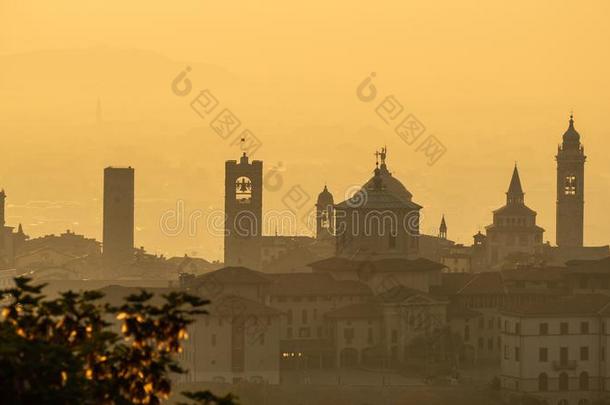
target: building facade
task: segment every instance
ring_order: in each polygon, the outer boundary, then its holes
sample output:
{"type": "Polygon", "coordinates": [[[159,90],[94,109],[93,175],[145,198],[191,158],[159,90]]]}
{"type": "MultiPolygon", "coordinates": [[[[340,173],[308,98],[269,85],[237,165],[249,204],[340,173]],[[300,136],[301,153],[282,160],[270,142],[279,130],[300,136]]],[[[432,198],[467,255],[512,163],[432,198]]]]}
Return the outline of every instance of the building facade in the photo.
{"type": "Polygon", "coordinates": [[[590,405],[602,400],[610,398],[610,366],[605,360],[610,337],[607,328],[610,324],[610,297],[602,295],[578,294],[565,297],[557,301],[508,307],[502,311],[502,338],[503,342],[501,366],[501,384],[503,397],[506,402],[530,398],[538,403],[552,405],[590,405]]]}

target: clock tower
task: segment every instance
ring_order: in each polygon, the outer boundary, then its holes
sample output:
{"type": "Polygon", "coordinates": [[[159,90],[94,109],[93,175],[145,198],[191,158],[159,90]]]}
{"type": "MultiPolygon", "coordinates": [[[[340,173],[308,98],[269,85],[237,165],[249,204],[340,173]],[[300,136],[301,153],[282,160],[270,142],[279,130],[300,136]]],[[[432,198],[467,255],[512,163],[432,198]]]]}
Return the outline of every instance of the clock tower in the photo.
{"type": "Polygon", "coordinates": [[[584,213],[584,164],[586,159],[584,148],[580,142],[580,134],[575,130],[573,117],[571,114],[568,128],[564,134],[562,143],[559,145],[556,157],[557,165],[557,198],[556,221],[556,244],[560,247],[583,247],[584,213]]]}

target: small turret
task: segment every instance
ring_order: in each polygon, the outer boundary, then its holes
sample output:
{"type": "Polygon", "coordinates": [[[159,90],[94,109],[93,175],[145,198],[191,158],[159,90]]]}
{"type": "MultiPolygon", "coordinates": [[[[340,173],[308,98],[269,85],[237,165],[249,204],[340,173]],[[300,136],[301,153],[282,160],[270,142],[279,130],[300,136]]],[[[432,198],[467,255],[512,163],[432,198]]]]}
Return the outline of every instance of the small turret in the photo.
{"type": "Polygon", "coordinates": [[[439,228],[439,238],[443,239],[447,239],[447,227],[445,219],[444,214],[443,214],[439,228]]]}
{"type": "Polygon", "coordinates": [[[507,205],[520,204],[524,204],[524,193],[522,188],[518,171],[516,163],[515,165],[507,194],[507,205]]]}

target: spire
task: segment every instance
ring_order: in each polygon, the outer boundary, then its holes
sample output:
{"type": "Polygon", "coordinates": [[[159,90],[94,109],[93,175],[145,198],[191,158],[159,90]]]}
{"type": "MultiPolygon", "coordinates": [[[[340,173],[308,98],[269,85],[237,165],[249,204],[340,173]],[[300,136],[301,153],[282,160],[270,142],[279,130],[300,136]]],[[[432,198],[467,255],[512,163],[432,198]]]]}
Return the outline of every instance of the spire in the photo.
{"type": "Polygon", "coordinates": [[[516,162],[515,165],[507,194],[507,204],[523,203],[524,199],[524,195],[516,162]]]}
{"type": "Polygon", "coordinates": [[[444,215],[443,213],[439,229],[439,236],[440,238],[445,239],[447,238],[447,227],[444,215]]]}
{"type": "Polygon", "coordinates": [[[564,147],[569,146],[578,146],[580,143],[580,134],[576,130],[574,124],[574,120],[572,112],[570,115],[569,124],[568,128],[563,135],[563,143],[564,147]]]}

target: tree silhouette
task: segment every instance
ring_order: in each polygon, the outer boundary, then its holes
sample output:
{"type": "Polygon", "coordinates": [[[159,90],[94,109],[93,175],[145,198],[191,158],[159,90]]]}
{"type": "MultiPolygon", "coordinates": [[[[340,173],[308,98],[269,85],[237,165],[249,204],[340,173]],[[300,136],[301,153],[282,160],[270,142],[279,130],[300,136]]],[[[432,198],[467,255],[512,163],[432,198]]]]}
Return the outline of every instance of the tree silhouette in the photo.
{"type": "MultiPolygon", "coordinates": [[[[118,308],[102,301],[103,295],[100,291],[64,292],[55,300],[46,300],[42,292],[44,285],[32,285],[29,278],[17,278],[15,288],[0,290],[4,303],[0,320],[0,393],[0,404],[8,399],[13,404],[43,403],[48,404],[159,404],[161,400],[168,397],[171,391],[171,373],[185,373],[174,356],[182,351],[181,341],[188,338],[187,327],[193,321],[192,316],[207,313],[203,308],[209,301],[183,292],[173,292],[163,295],[161,305],[151,304],[152,294],[145,291],[127,296],[118,308]],[[120,322],[120,332],[113,331],[113,320],[120,322]]],[[[230,405],[235,403],[233,396],[218,397],[207,391],[182,394],[187,398],[200,404],[215,405],[230,405]]]]}

